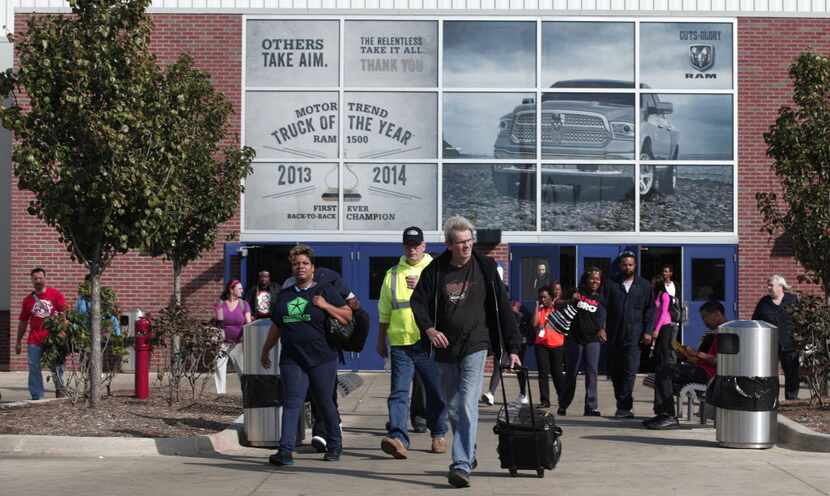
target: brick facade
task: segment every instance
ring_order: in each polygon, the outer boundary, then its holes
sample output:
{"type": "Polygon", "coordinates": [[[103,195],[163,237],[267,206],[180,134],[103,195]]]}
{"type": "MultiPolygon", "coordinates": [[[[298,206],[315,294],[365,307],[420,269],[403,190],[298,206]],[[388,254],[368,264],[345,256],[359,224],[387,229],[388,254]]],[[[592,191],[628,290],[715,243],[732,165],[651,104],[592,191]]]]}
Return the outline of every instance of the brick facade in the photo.
{"type": "MultiPolygon", "coordinates": [[[[206,70],[212,75],[215,87],[224,93],[233,106],[235,113],[230,122],[228,137],[236,143],[240,134],[242,19],[241,15],[152,15],[155,26],[151,47],[161,64],[173,63],[181,52],[191,54],[198,68],[206,70]]],[[[47,281],[66,295],[69,305],[74,303],[77,285],[83,280],[85,270],[70,259],[54,231],[29,215],[26,210],[30,195],[17,189],[14,181],[11,193],[11,308],[13,313],[30,289],[29,271],[35,266],[42,266],[47,272],[47,281]]],[[[139,308],[154,312],[165,306],[172,293],[172,265],[166,262],[132,253],[116,258],[103,277],[103,284],[116,289],[121,309],[139,308]]],[[[220,229],[216,247],[184,270],[182,286],[183,298],[193,311],[207,313],[221,292],[223,273],[223,241],[228,234],[239,230],[239,214],[220,229]]],[[[8,332],[0,328],[0,369],[23,370],[26,366],[26,355],[9,355],[8,332]]],[[[29,15],[16,15],[14,32],[24,35],[29,15]]]]}
{"type": "MultiPolygon", "coordinates": [[[[775,189],[776,181],[770,170],[762,135],[774,120],[779,107],[791,100],[787,66],[801,51],[811,47],[824,53],[830,53],[830,19],[741,18],[738,23],[738,52],[739,220],[739,317],[749,318],[756,302],[765,292],[765,278],[772,273],[781,273],[799,289],[814,289],[797,284],[798,266],[782,244],[761,231],[761,221],[755,207],[755,192],[775,189]]],[[[182,52],[190,53],[198,66],[212,73],[215,84],[231,101],[237,114],[232,121],[229,135],[233,138],[240,133],[242,19],[240,15],[168,15],[152,15],[155,25],[152,46],[161,63],[170,63],[182,52]]],[[[11,289],[12,315],[29,289],[29,270],[37,264],[47,270],[49,284],[63,291],[71,302],[85,271],[70,260],[53,231],[25,213],[29,196],[13,186],[11,194],[11,289]]],[[[122,309],[140,308],[154,312],[164,306],[172,291],[172,272],[170,264],[134,254],[117,257],[102,280],[117,291],[122,309]]],[[[240,228],[238,216],[221,229],[215,249],[185,270],[183,281],[184,298],[194,311],[207,313],[221,290],[223,267],[221,239],[240,228]]],[[[0,369],[25,369],[25,356],[14,356],[9,338],[11,331],[0,313],[0,369]]],[[[508,268],[508,248],[505,244],[484,249],[508,268]]],[[[24,33],[28,15],[17,15],[16,33],[24,33]]]]}
{"type": "Polygon", "coordinates": [[[773,273],[782,274],[797,290],[816,291],[815,287],[797,283],[797,275],[803,272],[784,241],[772,238],[762,230],[762,221],[756,207],[755,193],[765,191],[776,191],[778,183],[770,167],[771,161],[767,156],[763,135],[775,121],[779,107],[791,102],[791,86],[788,73],[789,66],[801,52],[811,48],[826,55],[830,52],[830,19],[740,18],[738,24],[738,111],[739,181],[738,204],[739,261],[738,299],[741,318],[750,318],[756,303],[766,292],[766,278],[773,273]]]}

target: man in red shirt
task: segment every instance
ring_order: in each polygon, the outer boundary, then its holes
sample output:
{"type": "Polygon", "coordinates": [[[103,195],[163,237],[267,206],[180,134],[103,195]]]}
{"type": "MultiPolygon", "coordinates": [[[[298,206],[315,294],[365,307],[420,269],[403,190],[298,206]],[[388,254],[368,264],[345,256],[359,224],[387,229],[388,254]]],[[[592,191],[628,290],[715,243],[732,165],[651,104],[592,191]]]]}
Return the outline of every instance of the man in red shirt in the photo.
{"type": "MultiPolygon", "coordinates": [[[[44,388],[40,363],[43,350],[43,343],[49,334],[44,326],[44,322],[49,316],[64,312],[66,306],[64,297],[58,290],[46,286],[46,274],[44,269],[38,267],[31,271],[31,279],[34,290],[23,299],[17,334],[17,341],[15,350],[18,355],[22,352],[22,340],[28,326],[30,332],[27,341],[28,375],[28,389],[33,400],[38,400],[44,398],[44,388]]],[[[63,397],[63,363],[58,363],[50,367],[57,397],[63,397]]]]}
{"type": "Polygon", "coordinates": [[[678,364],[664,364],[657,370],[655,382],[654,411],[656,415],[642,422],[646,428],[659,430],[672,428],[679,425],[673,394],[689,383],[707,384],[716,374],[717,341],[716,336],[718,327],[726,322],[724,306],[718,301],[710,301],[703,304],[700,309],[700,315],[705,325],[714,332],[707,341],[705,337],[700,347],[696,350],[684,345],[679,351],[686,361],[678,364]]]}

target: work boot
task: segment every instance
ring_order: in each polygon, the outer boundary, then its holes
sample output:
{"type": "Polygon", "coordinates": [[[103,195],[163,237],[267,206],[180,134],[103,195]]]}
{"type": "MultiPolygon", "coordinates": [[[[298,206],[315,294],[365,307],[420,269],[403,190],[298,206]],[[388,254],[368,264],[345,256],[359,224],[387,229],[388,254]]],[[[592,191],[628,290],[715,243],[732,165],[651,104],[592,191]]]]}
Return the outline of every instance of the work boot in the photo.
{"type": "Polygon", "coordinates": [[[404,445],[399,439],[391,437],[384,437],[381,443],[381,447],[384,452],[392,456],[396,459],[407,459],[408,455],[407,453],[407,449],[404,445]]]}
{"type": "Polygon", "coordinates": [[[447,442],[445,437],[433,437],[431,445],[431,452],[437,454],[446,453],[447,449],[447,442]]]}

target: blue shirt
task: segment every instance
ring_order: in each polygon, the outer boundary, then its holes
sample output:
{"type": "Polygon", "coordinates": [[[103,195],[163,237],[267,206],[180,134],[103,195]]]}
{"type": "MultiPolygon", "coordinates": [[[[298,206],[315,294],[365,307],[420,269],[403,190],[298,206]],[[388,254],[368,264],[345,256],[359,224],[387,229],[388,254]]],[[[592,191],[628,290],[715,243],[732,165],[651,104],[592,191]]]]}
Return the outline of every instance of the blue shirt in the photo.
{"type": "Polygon", "coordinates": [[[282,345],[281,359],[290,358],[303,366],[312,367],[331,361],[337,361],[338,351],[330,345],[326,337],[325,319],[330,315],[313,304],[312,300],[314,296],[321,295],[331,304],[338,307],[345,305],[345,301],[330,284],[317,284],[310,288],[300,289],[295,286],[282,289],[272,303],[272,321],[280,330],[280,338],[282,345]]]}

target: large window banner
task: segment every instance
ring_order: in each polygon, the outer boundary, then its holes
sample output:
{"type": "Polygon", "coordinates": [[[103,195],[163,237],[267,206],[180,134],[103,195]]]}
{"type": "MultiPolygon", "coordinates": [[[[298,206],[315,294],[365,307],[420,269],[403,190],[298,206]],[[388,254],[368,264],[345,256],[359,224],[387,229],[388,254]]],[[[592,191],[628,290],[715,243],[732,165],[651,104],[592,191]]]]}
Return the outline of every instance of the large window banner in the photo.
{"type": "Polygon", "coordinates": [[[306,87],[339,86],[339,21],[251,20],[246,23],[246,85],[250,87],[306,87]]]}
{"type": "Polygon", "coordinates": [[[535,22],[485,21],[448,21],[444,23],[443,42],[443,83],[445,87],[496,88],[516,87],[525,88],[536,86],[536,26],[535,22]]]}
{"type": "Polygon", "coordinates": [[[541,219],[543,231],[577,231],[586,232],[633,231],[635,226],[634,181],[634,166],[626,165],[542,165],[542,204],[541,219]]]}
{"type": "Polygon", "coordinates": [[[641,160],[731,160],[733,156],[733,112],[731,95],[643,94],[641,100],[640,137],[641,141],[641,160]]]}
{"type": "Polygon", "coordinates": [[[338,92],[256,92],[248,91],[246,95],[245,144],[255,149],[257,160],[291,159],[322,159],[337,158],[338,150],[338,92]]]}
{"type": "Polygon", "coordinates": [[[346,164],[343,177],[344,185],[344,230],[384,230],[397,231],[408,225],[417,225],[426,230],[437,230],[437,164],[395,163],[373,163],[369,164],[346,164]]]}
{"type": "Polygon", "coordinates": [[[535,138],[536,134],[535,103],[535,95],[528,93],[444,93],[443,131],[443,155],[445,159],[462,158],[536,158],[535,138]]]}
{"type": "Polygon", "coordinates": [[[345,134],[344,153],[346,158],[366,159],[423,158],[437,158],[437,93],[372,93],[347,93],[345,108],[345,134]]]}
{"type": "Polygon", "coordinates": [[[542,30],[542,70],[541,83],[542,87],[594,87],[598,88],[609,87],[634,88],[634,23],[604,22],[566,22],[544,22],[542,30]]]}
{"type": "Polygon", "coordinates": [[[535,194],[531,190],[535,185],[535,165],[516,164],[509,175],[499,174],[503,165],[481,164],[444,164],[443,169],[443,219],[456,215],[462,215],[470,219],[477,228],[488,229],[499,229],[507,231],[534,231],[536,224],[536,207],[535,194]]]}
{"type": "Polygon", "coordinates": [[[662,232],[732,232],[734,228],[733,177],[733,166],[715,166],[691,165],[689,166],[641,166],[641,176],[653,174],[655,181],[647,195],[641,195],[640,221],[641,231],[662,232]]]}
{"type": "Polygon", "coordinates": [[[346,87],[437,87],[438,50],[437,48],[438,26],[436,21],[347,21],[345,29],[344,69],[346,87]]]}
{"type": "Polygon", "coordinates": [[[640,26],[640,80],[644,88],[675,89],[732,89],[733,47],[732,24],[722,23],[662,23],[642,22],[640,26]]]}
{"type": "Polygon", "coordinates": [[[255,163],[253,174],[247,177],[244,201],[245,230],[338,230],[339,185],[337,164],[303,163],[255,163]]]}

